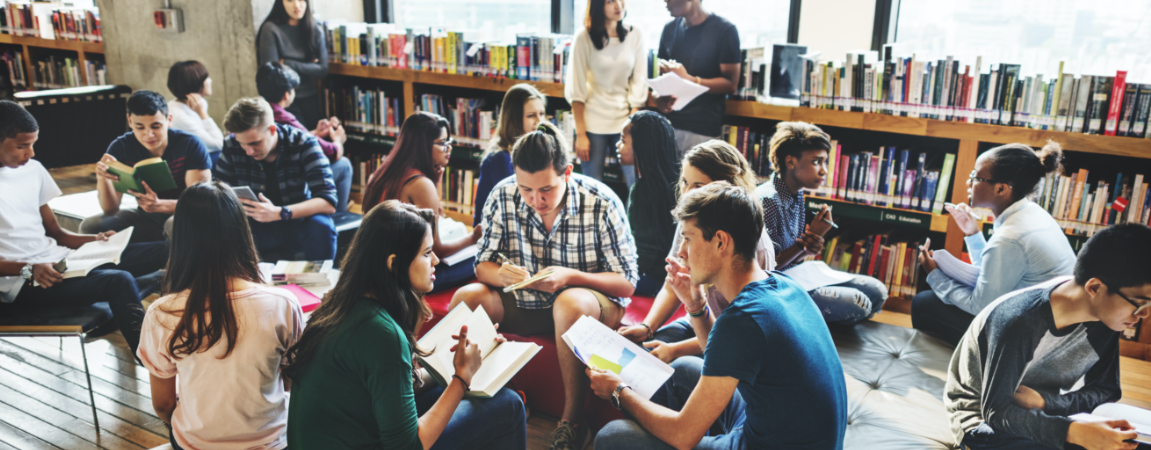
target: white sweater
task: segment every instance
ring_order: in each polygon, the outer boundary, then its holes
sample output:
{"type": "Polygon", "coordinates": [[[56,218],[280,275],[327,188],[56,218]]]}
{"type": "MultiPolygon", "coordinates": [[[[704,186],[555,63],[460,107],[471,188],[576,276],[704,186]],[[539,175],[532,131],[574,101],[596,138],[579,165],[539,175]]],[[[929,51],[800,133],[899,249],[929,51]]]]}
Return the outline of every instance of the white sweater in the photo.
{"type": "Polygon", "coordinates": [[[565,96],[568,102],[583,102],[585,106],[585,124],[587,129],[579,131],[600,134],[615,134],[621,132],[630,108],[642,107],[646,102],[648,90],[645,81],[647,60],[642,31],[633,26],[621,44],[619,38],[609,38],[609,42],[601,50],[596,50],[586,29],[581,29],[577,34],[573,43],[571,64],[565,78],[565,96]]]}
{"type": "Polygon", "coordinates": [[[218,125],[209,117],[205,119],[200,119],[199,115],[187,105],[174,99],[168,101],[169,112],[172,116],[171,128],[189,133],[201,139],[210,153],[222,151],[224,135],[218,125]]]}

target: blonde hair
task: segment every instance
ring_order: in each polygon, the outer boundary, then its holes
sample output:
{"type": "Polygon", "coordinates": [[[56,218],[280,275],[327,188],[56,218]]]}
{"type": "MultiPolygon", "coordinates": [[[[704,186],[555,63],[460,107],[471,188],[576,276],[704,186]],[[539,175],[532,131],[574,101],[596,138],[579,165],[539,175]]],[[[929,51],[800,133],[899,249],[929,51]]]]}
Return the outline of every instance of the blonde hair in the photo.
{"type": "Polygon", "coordinates": [[[490,154],[500,151],[506,151],[511,152],[514,145],[519,138],[525,134],[534,130],[523,130],[524,107],[529,100],[537,99],[543,102],[546,111],[547,98],[532,85],[522,83],[513,86],[506,93],[502,102],[499,120],[496,131],[481,160],[487,158],[490,154]]]}
{"type": "Polygon", "coordinates": [[[802,122],[781,122],[776,125],[776,131],[769,143],[769,158],[776,172],[781,174],[786,171],[786,157],[791,156],[797,159],[801,158],[804,151],[811,150],[830,150],[830,139],[829,135],[813,124],[802,122]]]}
{"type": "Polygon", "coordinates": [[[230,133],[239,133],[260,127],[268,127],[274,123],[274,116],[273,111],[269,103],[261,97],[248,97],[239,99],[229,110],[224,117],[224,127],[230,133]]]}
{"type": "MultiPolygon", "coordinates": [[[[692,166],[714,181],[724,181],[753,193],[756,188],[758,180],[750,165],[738,150],[728,143],[718,140],[709,140],[694,147],[685,154],[684,162],[692,166]]],[[[682,183],[676,183],[677,197],[681,197],[682,183]]]]}

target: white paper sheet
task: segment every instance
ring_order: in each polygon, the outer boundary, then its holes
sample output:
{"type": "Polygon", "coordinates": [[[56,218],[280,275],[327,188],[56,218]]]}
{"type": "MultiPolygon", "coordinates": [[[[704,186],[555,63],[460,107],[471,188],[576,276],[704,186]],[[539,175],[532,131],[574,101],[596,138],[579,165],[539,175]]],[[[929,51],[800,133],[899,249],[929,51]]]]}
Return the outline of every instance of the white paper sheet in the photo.
{"type": "Polygon", "coordinates": [[[667,73],[657,78],[644,80],[654,90],[657,96],[673,96],[677,98],[672,108],[677,111],[683,108],[698,96],[708,91],[707,87],[688,81],[673,73],[667,73]]]}
{"type": "Polygon", "coordinates": [[[972,287],[976,285],[980,272],[980,268],[960,260],[945,250],[936,250],[934,253],[934,259],[940,270],[949,277],[964,285],[972,287]]]}
{"type": "Polygon", "coordinates": [[[637,393],[648,399],[661,387],[674,372],[672,368],[640,347],[591,317],[583,315],[562,337],[578,358],[586,364],[593,354],[623,366],[619,376],[637,393]]]}
{"type": "MultiPolygon", "coordinates": [[[[81,220],[94,215],[102,214],[103,212],[98,202],[97,191],[94,190],[86,192],[61,196],[53,199],[48,202],[49,206],[56,214],[81,220]]],[[[131,209],[137,207],[136,197],[126,194],[121,197],[120,209],[131,209]]]]}
{"type": "Polygon", "coordinates": [[[840,284],[851,280],[853,276],[847,273],[834,270],[822,261],[808,261],[788,269],[783,272],[799,284],[806,291],[811,291],[818,288],[831,285],[840,284]]]}
{"type": "Polygon", "coordinates": [[[454,254],[440,259],[440,260],[449,266],[453,266],[466,260],[478,254],[478,247],[474,244],[466,247],[454,254]]]}

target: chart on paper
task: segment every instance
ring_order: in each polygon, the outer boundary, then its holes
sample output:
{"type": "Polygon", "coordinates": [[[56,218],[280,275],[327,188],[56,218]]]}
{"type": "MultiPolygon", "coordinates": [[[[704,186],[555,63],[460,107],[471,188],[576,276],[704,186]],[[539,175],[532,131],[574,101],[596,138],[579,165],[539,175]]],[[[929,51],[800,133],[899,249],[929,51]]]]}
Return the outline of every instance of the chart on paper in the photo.
{"type": "Polygon", "coordinates": [[[591,317],[585,316],[579,319],[562,337],[580,360],[589,365],[601,369],[615,372],[639,394],[649,399],[667,380],[672,375],[673,369],[638,346],[591,317]]]}

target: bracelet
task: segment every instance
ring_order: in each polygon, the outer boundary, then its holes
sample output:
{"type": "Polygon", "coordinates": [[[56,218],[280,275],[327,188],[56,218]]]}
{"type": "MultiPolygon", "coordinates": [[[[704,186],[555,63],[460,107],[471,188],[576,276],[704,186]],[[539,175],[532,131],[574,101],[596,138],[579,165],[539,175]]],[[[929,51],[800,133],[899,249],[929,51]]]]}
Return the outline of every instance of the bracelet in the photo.
{"type": "Polygon", "coordinates": [[[702,82],[700,77],[698,76],[696,76],[696,83],[702,85],[702,82]]]}
{"type": "Polygon", "coordinates": [[[688,311],[687,312],[688,315],[693,318],[699,318],[705,316],[708,312],[709,310],[707,305],[705,304],[704,308],[702,308],[696,312],[688,311]]]}
{"type": "Polygon", "coordinates": [[[453,378],[457,379],[464,385],[465,389],[465,393],[470,392],[470,388],[469,384],[465,381],[457,374],[453,374],[453,378]]]}
{"type": "Polygon", "coordinates": [[[647,335],[645,340],[650,340],[653,338],[654,334],[651,328],[645,323],[641,322],[640,325],[644,327],[647,331],[647,335]]]}

